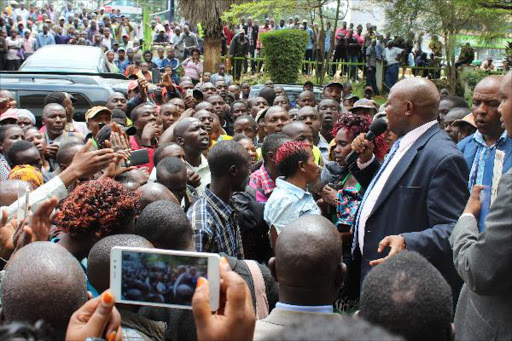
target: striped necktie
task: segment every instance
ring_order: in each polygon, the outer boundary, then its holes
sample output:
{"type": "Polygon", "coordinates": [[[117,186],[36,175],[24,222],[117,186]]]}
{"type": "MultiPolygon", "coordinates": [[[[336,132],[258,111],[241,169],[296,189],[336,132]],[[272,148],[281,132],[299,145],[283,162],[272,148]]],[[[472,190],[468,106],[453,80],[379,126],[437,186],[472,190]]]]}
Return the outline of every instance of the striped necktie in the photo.
{"type": "Polygon", "coordinates": [[[396,140],[388,154],[387,154],[383,163],[379,169],[377,173],[373,178],[365,192],[364,196],[360,203],[358,210],[357,216],[355,222],[355,227],[353,237],[352,252],[354,252],[357,241],[358,235],[359,222],[363,206],[367,198],[380,177],[399,147],[401,138],[396,140]]]}

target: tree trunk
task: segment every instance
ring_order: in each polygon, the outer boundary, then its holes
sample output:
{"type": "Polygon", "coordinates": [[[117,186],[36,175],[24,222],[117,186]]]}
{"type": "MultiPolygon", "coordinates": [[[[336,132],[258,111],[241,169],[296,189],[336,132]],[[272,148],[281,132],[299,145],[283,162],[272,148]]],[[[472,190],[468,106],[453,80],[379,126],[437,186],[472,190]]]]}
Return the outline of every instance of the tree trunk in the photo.
{"type": "Polygon", "coordinates": [[[221,38],[211,38],[205,37],[204,40],[204,68],[203,66],[205,72],[212,72],[212,73],[216,72],[221,61],[221,38]]]}

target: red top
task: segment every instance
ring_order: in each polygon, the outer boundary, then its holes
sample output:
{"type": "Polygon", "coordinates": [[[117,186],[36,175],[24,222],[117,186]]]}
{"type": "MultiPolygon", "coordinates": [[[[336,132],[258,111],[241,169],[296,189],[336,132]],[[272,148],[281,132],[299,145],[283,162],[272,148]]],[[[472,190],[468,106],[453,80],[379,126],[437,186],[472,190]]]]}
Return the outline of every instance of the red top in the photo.
{"type": "Polygon", "coordinates": [[[223,27],[223,32],[226,37],[227,46],[228,44],[229,46],[234,36],[234,32],[230,30],[228,26],[226,25],[224,26],[223,27]]]}
{"type": "Polygon", "coordinates": [[[134,135],[129,137],[130,146],[132,150],[133,151],[143,149],[147,149],[148,151],[149,161],[147,164],[143,164],[136,166],[137,168],[148,167],[148,170],[150,174],[153,168],[154,168],[153,157],[156,148],[152,147],[145,147],[138,144],[136,139],[134,135]]]}

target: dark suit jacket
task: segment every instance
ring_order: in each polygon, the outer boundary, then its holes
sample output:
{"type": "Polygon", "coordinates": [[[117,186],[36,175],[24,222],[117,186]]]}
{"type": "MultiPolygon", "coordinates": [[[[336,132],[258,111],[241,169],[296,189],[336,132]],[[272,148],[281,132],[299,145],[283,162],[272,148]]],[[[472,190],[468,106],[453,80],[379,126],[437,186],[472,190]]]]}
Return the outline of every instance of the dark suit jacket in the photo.
{"type": "MultiPolygon", "coordinates": [[[[450,284],[455,297],[462,284],[453,267],[452,252],[448,239],[456,222],[463,210],[469,195],[467,187],[468,168],[462,155],[444,131],[436,124],[427,130],[409,149],[396,166],[383,189],[366,223],[362,260],[358,244],[355,249],[354,258],[361,259],[361,282],[371,269],[369,262],[387,256],[389,247],[382,253],[377,252],[379,242],[388,235],[403,235],[408,250],[416,251],[426,258],[440,271],[450,284]]],[[[353,169],[353,173],[363,188],[367,188],[380,165],[376,160],[363,170],[353,169]]],[[[354,239],[357,243],[357,234],[354,239]]]]}
{"type": "Polygon", "coordinates": [[[477,225],[477,220],[471,216],[464,216],[460,218],[453,231],[450,241],[453,247],[453,258],[457,271],[464,281],[464,285],[461,292],[455,315],[456,339],[461,340],[512,340],[512,211],[511,207],[512,199],[512,169],[502,176],[499,184],[497,196],[485,221],[485,231],[480,234],[477,225]]]}

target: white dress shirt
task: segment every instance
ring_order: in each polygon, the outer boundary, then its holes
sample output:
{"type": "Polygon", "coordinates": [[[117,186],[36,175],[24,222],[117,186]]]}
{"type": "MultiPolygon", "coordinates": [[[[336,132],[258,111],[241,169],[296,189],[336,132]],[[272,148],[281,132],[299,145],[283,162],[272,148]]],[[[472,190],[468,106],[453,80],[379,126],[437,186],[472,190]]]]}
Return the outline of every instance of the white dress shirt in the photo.
{"type": "MultiPolygon", "coordinates": [[[[396,166],[410,148],[428,129],[437,124],[437,119],[424,124],[407,133],[400,141],[400,145],[375,184],[368,195],[364,203],[362,203],[361,211],[358,224],[358,243],[362,255],[363,253],[364,239],[366,223],[383,189],[396,166]]],[[[369,163],[361,165],[358,163],[359,169],[364,169],[369,163]]]]}
{"type": "Polygon", "coordinates": [[[201,162],[199,166],[195,167],[190,164],[186,161],[185,162],[187,169],[193,170],[195,172],[199,175],[201,179],[201,182],[200,186],[196,188],[198,195],[201,196],[204,192],[206,186],[210,184],[211,180],[211,176],[209,166],[206,157],[204,157],[205,156],[201,154],[201,162]]]}

